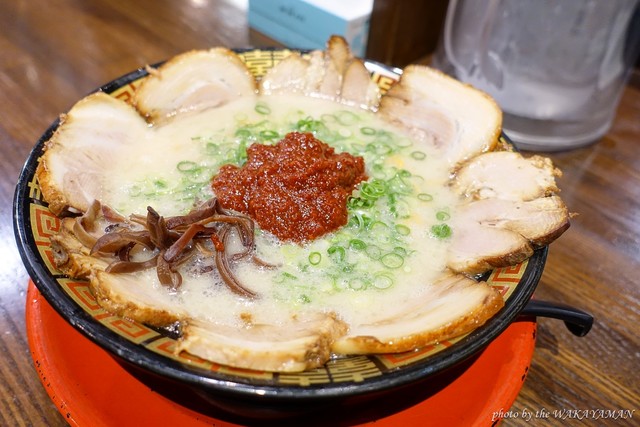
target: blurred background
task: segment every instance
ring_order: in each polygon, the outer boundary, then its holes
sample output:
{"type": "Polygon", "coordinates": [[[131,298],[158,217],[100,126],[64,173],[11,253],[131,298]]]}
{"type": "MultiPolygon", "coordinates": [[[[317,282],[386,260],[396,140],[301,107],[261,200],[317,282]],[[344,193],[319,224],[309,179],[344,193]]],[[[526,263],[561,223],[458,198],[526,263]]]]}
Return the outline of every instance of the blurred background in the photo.
{"type": "MultiPolygon", "coordinates": [[[[348,1],[332,0],[275,0],[266,2],[259,0],[231,0],[240,7],[247,8],[251,42],[259,48],[274,44],[302,48],[321,48],[330,34],[340,34],[346,37],[359,56],[393,66],[402,67],[408,64],[428,62],[438,47],[450,0],[352,0],[348,1]],[[353,35],[354,26],[364,31],[364,47],[353,35]],[[324,15],[320,31],[308,23],[319,20],[318,15],[324,15]]],[[[637,59],[636,68],[640,67],[640,58],[637,59]]],[[[634,26],[640,26],[636,19],[634,26]]]]}
{"type": "Polygon", "coordinates": [[[249,24],[255,40],[258,44],[268,43],[268,39],[259,39],[263,35],[289,47],[312,48],[321,48],[330,34],[339,34],[345,36],[358,56],[395,66],[402,67],[408,64],[422,61],[435,51],[443,25],[449,0],[353,0],[349,1],[331,0],[276,0],[267,2],[258,0],[248,0],[247,4],[249,24]]]}

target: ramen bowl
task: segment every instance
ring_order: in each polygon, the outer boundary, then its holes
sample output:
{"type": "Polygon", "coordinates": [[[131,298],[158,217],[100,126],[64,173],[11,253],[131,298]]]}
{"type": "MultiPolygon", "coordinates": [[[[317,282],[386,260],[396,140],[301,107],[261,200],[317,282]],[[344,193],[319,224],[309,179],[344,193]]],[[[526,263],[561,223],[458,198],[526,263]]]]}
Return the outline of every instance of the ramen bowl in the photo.
{"type": "MultiPolygon", "coordinates": [[[[164,390],[170,399],[190,401],[184,404],[210,405],[228,413],[261,418],[291,416],[338,405],[352,404],[383,398],[390,393],[406,393],[422,398],[433,390],[422,386],[437,377],[440,385],[458,372],[514,322],[529,301],[542,274],[547,254],[547,248],[538,249],[528,260],[514,266],[493,270],[481,278],[500,292],[506,305],[486,323],[469,334],[405,353],[335,357],[322,367],[299,373],[276,373],[239,369],[217,364],[188,354],[174,352],[179,335],[174,330],[155,328],[114,315],[104,310],[92,295],[88,282],[69,278],[55,267],[50,238],[60,229],[60,219],[51,213],[42,195],[35,173],[46,143],[61,123],[56,120],[38,141],[26,161],[16,188],[14,203],[14,222],[16,239],[24,263],[39,292],[68,323],[111,355],[129,371],[156,390],[164,390]]],[[[293,51],[274,49],[237,50],[238,55],[258,77],[293,51]]],[[[96,89],[124,100],[129,99],[148,71],[140,68],[96,89]]],[[[401,71],[368,60],[365,65],[383,92],[398,79],[401,71]]],[[[505,135],[502,142],[508,143],[505,135]]]]}

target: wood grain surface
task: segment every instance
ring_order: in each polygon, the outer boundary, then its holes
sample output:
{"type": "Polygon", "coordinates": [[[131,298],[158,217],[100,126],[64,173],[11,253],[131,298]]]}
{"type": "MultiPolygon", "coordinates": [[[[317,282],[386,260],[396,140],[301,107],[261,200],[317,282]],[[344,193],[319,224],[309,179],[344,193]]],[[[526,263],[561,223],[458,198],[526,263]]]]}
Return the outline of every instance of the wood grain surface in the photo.
{"type": "MultiPolygon", "coordinates": [[[[62,426],[66,424],[40,382],[30,355],[24,322],[27,276],[15,246],[12,223],[12,198],[19,171],[36,140],[61,112],[99,85],[145,64],[158,62],[183,51],[220,45],[232,47],[264,46],[273,43],[248,28],[244,0],[201,0],[181,1],[159,0],[33,0],[0,1],[0,254],[0,426],[62,426]]],[[[596,322],[588,336],[579,339],[568,332],[561,320],[539,319],[537,348],[523,388],[513,407],[503,409],[514,416],[502,425],[640,425],[640,340],[638,331],[640,316],[640,87],[631,85],[625,90],[614,124],[606,136],[590,147],[548,155],[565,172],[559,182],[565,202],[576,215],[569,230],[550,248],[548,262],[535,297],[574,306],[594,314],[596,322]],[[597,411],[635,410],[632,418],[613,420],[596,418],[597,411]]]]}

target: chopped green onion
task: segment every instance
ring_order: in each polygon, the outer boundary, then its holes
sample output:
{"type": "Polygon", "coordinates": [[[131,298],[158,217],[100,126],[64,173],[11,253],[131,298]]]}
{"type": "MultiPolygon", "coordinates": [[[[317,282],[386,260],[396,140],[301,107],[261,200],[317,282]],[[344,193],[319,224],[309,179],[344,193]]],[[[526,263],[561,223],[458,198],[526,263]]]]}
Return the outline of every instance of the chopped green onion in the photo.
{"type": "Polygon", "coordinates": [[[366,151],[378,155],[385,155],[389,154],[393,152],[393,149],[388,143],[375,141],[366,145],[365,148],[366,151]]]}
{"type": "Polygon", "coordinates": [[[309,263],[313,265],[317,265],[321,262],[322,256],[319,252],[311,252],[308,257],[309,263]]]}
{"type": "Polygon", "coordinates": [[[279,137],[279,134],[276,132],[272,130],[264,130],[259,133],[259,136],[263,139],[272,140],[270,139],[275,139],[279,137]]]}
{"type": "Polygon", "coordinates": [[[343,291],[347,288],[347,284],[344,279],[340,278],[343,276],[337,277],[339,276],[329,275],[332,280],[333,289],[337,291],[343,291]]]}
{"type": "MultiPolygon", "coordinates": [[[[357,229],[363,230],[369,228],[371,224],[371,220],[368,216],[361,214],[356,214],[356,215],[352,217],[349,221],[348,225],[357,229]]],[[[363,198],[358,200],[360,200],[364,202],[363,198]]],[[[368,207],[366,206],[360,206],[363,207],[368,207]]]]}
{"type": "Polygon", "coordinates": [[[398,196],[395,194],[390,194],[388,198],[389,200],[389,208],[392,215],[396,218],[409,218],[410,216],[411,209],[408,203],[403,199],[398,199],[398,196]]]}
{"type": "Polygon", "coordinates": [[[351,148],[349,151],[351,154],[356,155],[360,154],[364,152],[366,147],[365,146],[364,144],[357,143],[353,143],[352,145],[351,143],[351,148]]]}
{"type": "Polygon", "coordinates": [[[133,197],[139,196],[141,194],[142,190],[142,188],[138,185],[132,185],[128,190],[129,195],[133,197]]]}
{"type": "Polygon", "coordinates": [[[263,127],[269,124],[270,123],[267,119],[254,123],[245,125],[248,128],[258,128],[263,127]]]}
{"type": "Polygon", "coordinates": [[[181,182],[187,184],[195,184],[204,185],[210,182],[211,175],[210,171],[205,168],[198,167],[198,168],[192,171],[185,172],[186,174],[181,182]]]}
{"type": "Polygon", "coordinates": [[[386,185],[384,181],[377,179],[375,179],[369,182],[365,182],[362,186],[360,190],[362,196],[372,199],[376,199],[382,196],[386,191],[386,185]]]}
{"type": "Polygon", "coordinates": [[[192,161],[182,161],[177,164],[177,169],[181,172],[195,172],[199,171],[199,168],[198,164],[192,161]]]}
{"type": "Polygon", "coordinates": [[[298,279],[297,276],[285,271],[285,272],[280,273],[275,280],[278,283],[283,283],[288,280],[296,280],[298,279]]]}
{"type": "Polygon", "coordinates": [[[426,154],[423,152],[419,151],[415,151],[410,154],[410,155],[413,159],[418,160],[423,160],[426,158],[426,154]]]}
{"type": "Polygon", "coordinates": [[[363,290],[367,288],[367,281],[361,278],[354,278],[349,280],[349,288],[353,289],[354,290],[363,290]]]}
{"type": "Polygon", "coordinates": [[[404,236],[405,236],[409,235],[411,231],[409,227],[406,226],[401,224],[397,224],[395,227],[396,232],[401,235],[404,236]]]}
{"type": "Polygon", "coordinates": [[[208,142],[205,147],[205,152],[206,150],[207,155],[218,155],[220,152],[220,146],[217,144],[210,142],[208,142]]]}
{"type": "Polygon", "coordinates": [[[372,175],[377,178],[381,179],[386,177],[386,172],[385,168],[383,164],[375,163],[374,163],[372,167],[373,174],[372,175]]]}
{"type": "Polygon", "coordinates": [[[338,121],[336,116],[332,114],[322,114],[321,117],[321,121],[328,123],[334,123],[338,121]]]}
{"type": "Polygon", "coordinates": [[[438,211],[436,214],[436,218],[440,221],[446,221],[450,219],[450,215],[448,212],[442,211],[438,211]]]}
{"type": "Polygon", "coordinates": [[[404,148],[412,146],[414,144],[412,140],[409,138],[398,138],[396,135],[395,140],[395,145],[396,145],[401,148],[404,148]]]}
{"type": "Polygon", "coordinates": [[[384,233],[389,229],[388,225],[380,221],[376,221],[371,223],[369,227],[372,231],[380,233],[384,233]]]}
{"type": "MultiPolygon", "coordinates": [[[[411,194],[412,190],[412,186],[408,184],[402,179],[407,177],[406,176],[402,176],[399,172],[396,176],[389,180],[388,183],[391,191],[401,194],[406,195],[411,194]]],[[[392,193],[391,195],[396,195],[392,193]]]]}
{"type": "MultiPolygon", "coordinates": [[[[344,138],[349,138],[351,135],[352,137],[352,132],[348,129],[340,129],[338,132],[339,135],[344,138]]],[[[347,151],[346,148],[342,150],[340,151],[347,151]]]]}
{"type": "Polygon", "coordinates": [[[374,128],[368,127],[362,127],[360,130],[360,132],[364,135],[374,135],[376,134],[376,130],[374,128]]]}
{"type": "Polygon", "coordinates": [[[370,198],[350,197],[347,203],[348,208],[355,209],[368,208],[374,205],[375,200],[372,198],[370,198]]]}
{"type": "Polygon", "coordinates": [[[298,300],[300,303],[307,304],[311,302],[311,301],[310,297],[305,294],[301,294],[300,296],[299,294],[298,300]]]}
{"type": "Polygon", "coordinates": [[[366,248],[365,253],[372,259],[376,260],[380,258],[382,254],[382,250],[378,246],[374,245],[368,245],[366,248]]]}
{"type": "Polygon", "coordinates": [[[335,258],[337,262],[341,262],[345,260],[346,254],[345,248],[344,248],[340,246],[334,246],[336,245],[332,246],[327,249],[327,253],[335,258]]]}
{"type": "Polygon", "coordinates": [[[397,246],[393,248],[393,253],[395,253],[401,256],[406,256],[407,254],[407,250],[403,247],[397,246]]]}
{"type": "Polygon", "coordinates": [[[450,237],[452,233],[452,231],[450,227],[446,224],[438,224],[431,227],[431,233],[436,237],[442,239],[450,237]]]}
{"type": "Polygon", "coordinates": [[[383,265],[389,268],[395,269],[398,268],[403,265],[404,261],[404,258],[400,255],[396,253],[387,253],[380,259],[383,265]]]}
{"type": "Polygon", "coordinates": [[[245,128],[240,128],[235,132],[235,136],[245,139],[249,138],[252,136],[252,132],[249,129],[245,128]]]}
{"type": "Polygon", "coordinates": [[[158,188],[166,188],[168,187],[168,183],[165,181],[161,179],[157,179],[153,181],[154,186],[158,188]]]}
{"type": "Polygon", "coordinates": [[[321,121],[312,119],[311,117],[306,117],[308,118],[298,120],[293,129],[302,132],[309,132],[316,133],[326,128],[326,125],[321,121]]]}
{"type": "Polygon", "coordinates": [[[271,113],[271,109],[270,108],[267,104],[260,102],[258,103],[257,103],[255,107],[255,111],[259,114],[263,115],[267,115],[271,113]]]}
{"type": "Polygon", "coordinates": [[[345,273],[352,273],[354,270],[354,265],[352,264],[346,264],[342,266],[342,272],[345,273]]]}
{"type": "Polygon", "coordinates": [[[335,117],[339,123],[346,126],[355,124],[360,119],[357,115],[352,112],[345,110],[338,112],[335,117]]]}
{"type": "Polygon", "coordinates": [[[420,193],[416,196],[419,200],[427,202],[427,201],[431,201],[433,200],[433,196],[431,194],[425,193],[420,193]]]}
{"type": "Polygon", "coordinates": [[[393,142],[393,139],[390,133],[386,131],[382,130],[381,130],[377,132],[376,139],[375,139],[377,143],[384,144],[386,145],[393,142]]]}
{"type": "Polygon", "coordinates": [[[378,274],[376,274],[372,283],[372,285],[376,288],[381,290],[390,288],[393,285],[394,281],[392,276],[388,274],[382,273],[378,274]]]}
{"type": "Polygon", "coordinates": [[[354,249],[357,250],[361,250],[365,249],[367,245],[366,244],[365,242],[359,239],[351,239],[349,242],[349,246],[354,249]]]}

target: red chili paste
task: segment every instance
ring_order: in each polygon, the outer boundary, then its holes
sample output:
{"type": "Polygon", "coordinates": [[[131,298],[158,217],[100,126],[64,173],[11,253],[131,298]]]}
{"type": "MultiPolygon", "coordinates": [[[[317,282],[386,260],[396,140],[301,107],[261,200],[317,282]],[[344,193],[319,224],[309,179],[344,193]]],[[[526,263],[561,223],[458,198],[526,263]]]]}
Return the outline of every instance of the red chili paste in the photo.
{"type": "Polygon", "coordinates": [[[247,149],[247,162],[241,168],[234,165],[224,165],[213,179],[212,186],[217,198],[223,207],[244,213],[252,217],[262,229],[271,232],[280,239],[298,242],[311,240],[345,225],[347,221],[347,200],[357,184],[366,179],[363,158],[346,153],[336,154],[333,148],[317,139],[310,133],[291,132],[275,145],[253,144],[247,149]]]}

